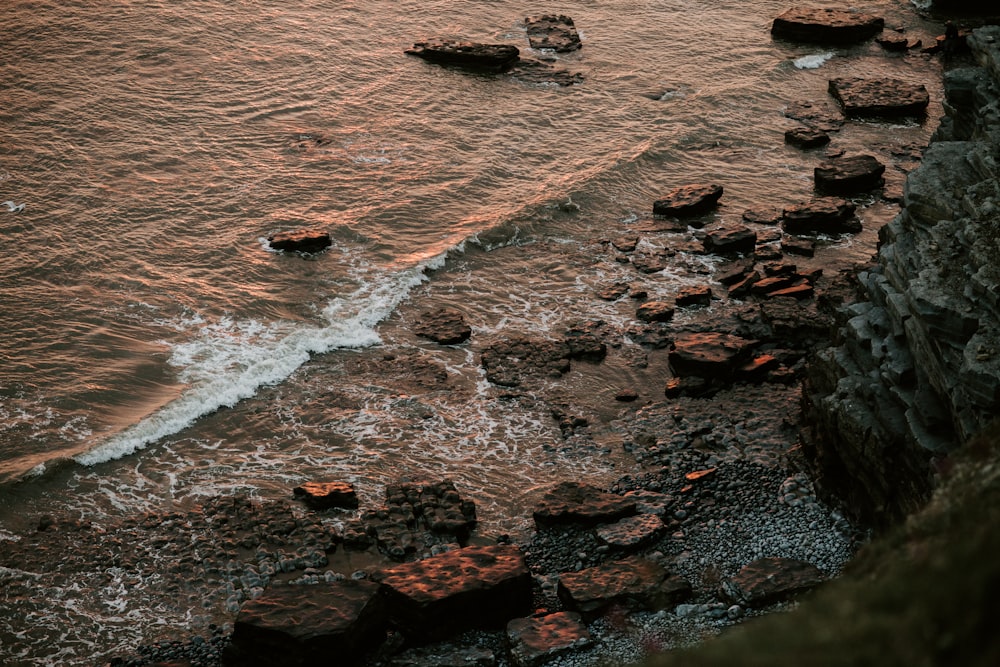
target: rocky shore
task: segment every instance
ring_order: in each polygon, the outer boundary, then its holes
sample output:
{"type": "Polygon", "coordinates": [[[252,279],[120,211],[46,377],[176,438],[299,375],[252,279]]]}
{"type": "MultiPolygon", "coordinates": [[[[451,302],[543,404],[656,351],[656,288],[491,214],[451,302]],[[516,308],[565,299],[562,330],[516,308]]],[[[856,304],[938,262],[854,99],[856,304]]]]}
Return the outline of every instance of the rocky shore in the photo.
{"type": "MultiPolygon", "coordinates": [[[[651,391],[665,400],[635,406],[636,389],[618,392],[620,446],[643,470],[601,489],[571,479],[545,490],[531,511],[532,530],[523,535],[481,533],[475,499],[448,479],[402,480],[386,488],[382,504],[361,506],[350,484],[320,479],[293,489],[279,502],[234,495],[212,499],[201,506],[98,526],[69,517],[41,516],[34,530],[0,543],[3,565],[50,575],[49,581],[11,581],[8,594],[29,597],[32,587],[80,585],[114,604],[115,596],[146,597],[227,620],[193,635],[137,640],[110,665],[302,665],[335,655],[339,664],[400,666],[493,665],[626,665],[658,652],[694,645],[732,626],[796,606],[800,595],[838,576],[867,537],[865,526],[888,526],[924,506],[938,477],[947,476],[951,454],[987,426],[1000,400],[997,281],[997,97],[1000,80],[1000,31],[985,27],[967,39],[976,58],[946,74],[948,116],[918,169],[907,178],[902,213],[882,230],[879,258],[859,273],[850,266],[833,276],[795,263],[823,251],[823,239],[860,230],[856,200],[895,199],[884,165],[872,156],[824,156],[814,177],[824,196],[781,211],[747,210],[740,225],[704,227],[725,189],[719,184],[689,184],[653,203],[655,223],[647,230],[691,228],[694,251],[723,257],[707,287],[682,290],[670,301],[647,301],[640,282],[610,285],[594,298],[636,300],[636,319],[625,332],[585,317],[567,327],[561,339],[514,337],[476,341],[460,312],[436,308],[424,313],[414,333],[439,345],[466,345],[478,355],[486,381],[511,398],[543,396],[567,443],[584,436],[590,417],[543,386],[578,364],[598,365],[625,335],[642,345],[642,363],[668,366],[670,380],[651,391]],[[711,303],[725,304],[700,319],[675,317],[711,303]]],[[[594,244],[641,274],[654,274],[664,258],[646,252],[634,234],[595,239],[594,244]]],[[[922,114],[920,91],[908,88],[896,113],[922,114]]],[[[836,131],[834,122],[796,119],[810,132],[836,131]]],[[[541,25],[573,26],[568,17],[541,17],[541,25]]]]}

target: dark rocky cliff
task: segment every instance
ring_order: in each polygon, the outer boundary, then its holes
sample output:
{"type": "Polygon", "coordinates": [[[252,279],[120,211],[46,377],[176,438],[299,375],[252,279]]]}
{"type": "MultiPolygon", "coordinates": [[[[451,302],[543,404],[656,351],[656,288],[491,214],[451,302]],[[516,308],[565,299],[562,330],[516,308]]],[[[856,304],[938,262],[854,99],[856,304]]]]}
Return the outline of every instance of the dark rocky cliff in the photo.
{"type": "Polygon", "coordinates": [[[847,307],[837,344],[819,353],[813,361],[804,395],[808,423],[805,440],[820,486],[842,499],[859,518],[878,527],[888,526],[923,506],[930,494],[934,476],[949,465],[949,454],[982,429],[1000,410],[1000,155],[1000,26],[977,29],[968,39],[972,58],[946,72],[946,115],[918,169],[908,177],[901,214],[881,231],[877,264],[859,274],[861,300],[847,307]]]}

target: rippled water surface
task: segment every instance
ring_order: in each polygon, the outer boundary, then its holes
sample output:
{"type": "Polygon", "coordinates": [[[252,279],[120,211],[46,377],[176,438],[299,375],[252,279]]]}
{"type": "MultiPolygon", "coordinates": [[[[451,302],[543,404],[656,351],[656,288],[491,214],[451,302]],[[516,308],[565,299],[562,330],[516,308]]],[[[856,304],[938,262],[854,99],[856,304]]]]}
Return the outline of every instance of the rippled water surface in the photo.
{"type": "MultiPolygon", "coordinates": [[[[651,201],[679,184],[713,181],[726,187],[717,220],[736,222],[745,208],[794,204],[811,196],[816,156],[784,145],[784,107],[793,100],[827,103],[826,82],[835,76],[881,73],[927,85],[933,101],[928,121],[896,125],[851,122],[834,138],[834,148],[883,156],[898,185],[909,146],[926,143],[940,106],[939,66],[927,55],[888,55],[873,43],[833,49],[771,41],[769,24],[786,6],[785,0],[521,3],[501,1],[345,1],[25,2],[5,2],[0,61],[0,198],[13,204],[0,209],[0,481],[0,539],[55,505],[97,520],[238,491],[269,497],[313,476],[355,481],[363,498],[377,498],[386,480],[451,475],[478,500],[484,525],[523,527],[523,499],[539,485],[571,475],[603,481],[630,469],[612,425],[616,387],[663,374],[653,367],[640,379],[625,366],[574,371],[566,381],[591,391],[604,425],[584,447],[566,448],[547,407],[498,395],[483,377],[474,347],[439,347],[412,336],[412,326],[426,306],[450,305],[464,311],[477,340],[518,332],[555,335],[576,314],[624,323],[635,305],[597,301],[595,289],[636,274],[599,251],[593,240],[621,235],[651,222],[651,201]],[[433,37],[506,42],[584,77],[570,87],[439,67],[402,53],[412,42],[433,37]],[[540,55],[529,50],[522,19],[537,12],[572,15],[584,41],[578,53],[540,55]],[[265,237],[302,226],[330,231],[335,245],[313,258],[271,252],[265,237]]],[[[652,292],[706,282],[716,259],[688,253],[690,233],[652,235],[642,242],[680,250],[652,292]]],[[[838,261],[870,257],[877,225],[894,215],[893,204],[862,202],[871,224],[859,238],[836,240],[838,261]]],[[[903,0],[880,0],[866,6],[927,40],[937,27],[920,21],[903,0]]]]}

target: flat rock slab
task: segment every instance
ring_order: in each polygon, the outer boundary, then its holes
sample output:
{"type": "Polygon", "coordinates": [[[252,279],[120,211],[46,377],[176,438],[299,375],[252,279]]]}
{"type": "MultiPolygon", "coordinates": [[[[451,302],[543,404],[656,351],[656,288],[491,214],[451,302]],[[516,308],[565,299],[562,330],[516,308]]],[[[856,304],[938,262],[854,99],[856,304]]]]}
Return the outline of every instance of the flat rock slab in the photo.
{"type": "Polygon", "coordinates": [[[859,42],[872,38],[884,29],[884,20],[876,16],[844,10],[813,8],[791,8],[774,19],[771,30],[772,36],[787,40],[817,43],[842,44],[859,42]]]}
{"type": "Polygon", "coordinates": [[[807,257],[813,257],[815,254],[816,242],[808,238],[792,237],[788,237],[781,240],[781,249],[783,253],[807,257]]]}
{"type": "Polygon", "coordinates": [[[640,514],[624,518],[613,524],[597,527],[596,532],[599,539],[606,545],[623,550],[635,550],[649,543],[664,532],[665,526],[660,518],[652,514],[640,514]]]}
{"type": "Polygon", "coordinates": [[[383,571],[381,579],[391,619],[410,641],[419,644],[441,639],[468,629],[503,627],[510,619],[526,615],[532,607],[531,577],[520,550],[515,546],[498,545],[468,547],[451,551],[419,561],[398,565],[383,571]]]}
{"type": "Polygon", "coordinates": [[[293,493],[296,498],[303,500],[306,504],[315,509],[341,508],[346,509],[356,509],[359,505],[355,489],[352,484],[343,482],[307,482],[293,489],[293,493]]]}
{"type": "Polygon", "coordinates": [[[660,301],[651,301],[641,304],[638,308],[636,314],[637,319],[644,322],[668,322],[673,318],[674,312],[674,308],[672,304],[660,301]]]}
{"type": "Polygon", "coordinates": [[[310,229],[279,232],[267,238],[272,249],[290,252],[311,253],[321,252],[332,245],[332,240],[328,232],[310,229]]]}
{"type": "Polygon", "coordinates": [[[481,354],[481,363],[486,373],[487,379],[494,384],[511,387],[519,386],[526,377],[535,376],[557,377],[569,371],[571,350],[567,342],[518,336],[495,342],[486,347],[481,354]]]}
{"type": "Polygon", "coordinates": [[[706,306],[710,305],[712,298],[712,291],[710,287],[706,286],[693,286],[680,290],[675,298],[675,306],[679,307],[702,306],[706,306]]]}
{"type": "Polygon", "coordinates": [[[786,143],[804,149],[814,148],[826,145],[830,142],[830,137],[828,133],[820,129],[811,127],[801,126],[787,130],[784,134],[784,139],[786,143]]]}
{"type": "Polygon", "coordinates": [[[667,572],[659,563],[634,556],[622,560],[609,562],[576,572],[560,574],[557,590],[558,595],[567,607],[590,617],[598,615],[612,605],[620,605],[631,610],[657,610],[669,607],[689,597],[692,589],[688,581],[667,572]]]}
{"type": "Polygon", "coordinates": [[[840,131],[844,124],[842,113],[825,104],[806,101],[788,103],[784,111],[785,117],[798,121],[809,127],[826,132],[840,131]]]}
{"type": "Polygon", "coordinates": [[[509,75],[523,82],[539,84],[555,84],[563,87],[582,84],[584,80],[583,74],[557,67],[552,64],[535,59],[520,57],[508,70],[509,75]]]}
{"type": "Polygon", "coordinates": [[[469,339],[471,335],[471,327],[465,322],[464,315],[455,309],[443,307],[423,312],[414,326],[414,332],[418,335],[444,345],[454,345],[459,344],[469,339]]]}
{"type": "Polygon", "coordinates": [[[653,205],[653,215],[680,216],[696,215],[710,210],[716,206],[723,193],[723,187],[716,184],[691,184],[678,187],[668,193],[661,199],[655,201],[653,205]]]}
{"type": "Polygon", "coordinates": [[[756,246],[757,238],[756,232],[749,228],[741,225],[736,225],[708,231],[702,240],[705,251],[711,254],[731,255],[736,254],[748,254],[753,253],[756,246]]]}
{"type": "Polygon", "coordinates": [[[844,196],[863,193],[882,187],[884,180],[885,166],[872,155],[858,155],[838,158],[825,161],[814,169],[814,178],[816,189],[825,194],[844,196]]]}
{"type": "Polygon", "coordinates": [[[548,49],[558,52],[568,52],[580,49],[582,45],[579,35],[572,18],[564,15],[544,15],[524,18],[528,40],[531,48],[538,50],[548,49]]]}
{"type": "Polygon", "coordinates": [[[519,49],[513,45],[501,44],[489,44],[448,40],[416,42],[411,48],[405,50],[406,54],[413,55],[435,63],[480,70],[497,71],[505,70],[517,62],[519,58],[519,49]]]}
{"type": "Polygon", "coordinates": [[[574,524],[593,525],[616,520],[636,513],[636,502],[619,495],[603,491],[593,486],[576,482],[568,481],[560,483],[546,491],[533,513],[534,522],[540,527],[562,524],[574,524]]]}
{"type": "Polygon", "coordinates": [[[746,359],[756,342],[731,334],[715,332],[696,332],[677,335],[672,343],[668,358],[670,367],[675,376],[696,376],[709,379],[725,379],[729,377],[736,366],[746,359]]]}
{"type": "Polygon", "coordinates": [[[509,652],[513,664],[519,667],[538,667],[563,654],[590,646],[592,642],[591,634],[582,622],[580,614],[573,612],[558,612],[539,617],[514,619],[507,624],[506,635],[509,652]]]}
{"type": "Polygon", "coordinates": [[[861,231],[861,223],[856,214],[856,206],[844,199],[833,197],[821,197],[783,210],[782,227],[788,234],[829,234],[856,233],[861,231]]]}
{"type": "Polygon", "coordinates": [[[796,594],[814,587],[825,581],[827,576],[813,564],[804,561],[788,558],[770,557],[757,560],[745,566],[723,586],[723,593],[731,599],[745,605],[759,607],[788,599],[796,594]]]}
{"type": "Polygon", "coordinates": [[[849,77],[832,79],[829,83],[829,92],[840,104],[847,116],[894,117],[920,116],[924,115],[929,104],[929,93],[923,84],[913,84],[894,79],[870,79],[849,77]]]}
{"type": "Polygon", "coordinates": [[[780,223],[782,212],[780,208],[772,207],[761,207],[757,208],[746,209],[742,214],[743,221],[748,223],[766,225],[776,225],[780,223]]]}
{"type": "Polygon", "coordinates": [[[273,586],[260,597],[244,604],[235,621],[231,645],[224,656],[224,664],[233,666],[312,665],[319,655],[335,655],[345,665],[357,664],[364,653],[376,647],[384,640],[387,623],[387,613],[378,583],[362,580],[345,580],[312,586],[273,586]]]}

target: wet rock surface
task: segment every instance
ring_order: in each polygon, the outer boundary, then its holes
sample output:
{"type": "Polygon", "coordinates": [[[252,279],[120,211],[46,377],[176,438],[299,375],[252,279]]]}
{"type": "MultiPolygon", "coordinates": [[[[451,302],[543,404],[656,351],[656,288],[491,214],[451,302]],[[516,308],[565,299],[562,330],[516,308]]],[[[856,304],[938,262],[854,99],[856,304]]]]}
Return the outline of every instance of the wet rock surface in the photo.
{"type": "Polygon", "coordinates": [[[455,309],[446,307],[441,307],[436,309],[425,311],[413,328],[414,332],[418,335],[444,345],[452,345],[459,344],[468,340],[472,333],[471,328],[466,322],[463,314],[455,309]]]}
{"type": "Polygon", "coordinates": [[[545,492],[533,513],[535,523],[540,526],[549,526],[557,524],[594,524],[613,520],[636,513],[635,503],[616,494],[606,492],[591,485],[573,482],[563,482],[545,492]]]}
{"type": "Polygon", "coordinates": [[[771,34],[775,37],[789,40],[818,43],[843,44],[864,41],[880,33],[884,26],[884,20],[880,17],[848,10],[813,8],[793,8],[784,12],[773,20],[771,34]]]}
{"type": "Polygon", "coordinates": [[[437,64],[491,71],[503,71],[517,62],[520,51],[516,46],[505,44],[489,44],[449,40],[416,42],[411,48],[405,50],[406,53],[437,64]]]}
{"type": "Polygon", "coordinates": [[[353,485],[343,482],[307,482],[293,488],[293,494],[314,509],[324,509],[335,508],[352,509],[358,507],[357,495],[353,485]]]}
{"type": "Polygon", "coordinates": [[[538,617],[515,619],[507,623],[506,634],[512,663],[517,667],[537,667],[556,657],[590,645],[592,641],[590,632],[583,623],[579,614],[572,612],[558,612],[538,617]]]}
{"type": "Polygon", "coordinates": [[[856,206],[846,200],[834,197],[820,197],[783,210],[781,227],[790,234],[827,234],[856,233],[861,230],[861,223],[856,214],[856,206]]]}
{"type": "Polygon", "coordinates": [[[558,376],[568,371],[570,367],[570,346],[565,342],[531,338],[520,336],[494,342],[484,349],[481,355],[481,362],[488,380],[498,385],[515,387],[521,384],[523,380],[532,377],[558,376]]]}
{"type": "Polygon", "coordinates": [[[556,52],[568,52],[580,49],[582,45],[580,38],[572,18],[564,15],[540,15],[526,18],[524,22],[529,43],[532,49],[541,50],[552,50],[556,52]]]}
{"type": "Polygon", "coordinates": [[[823,162],[814,169],[814,178],[817,190],[828,195],[849,196],[871,191],[882,187],[884,180],[885,166],[872,155],[858,155],[841,157],[823,162]]]}
{"type": "Polygon", "coordinates": [[[303,229],[280,232],[268,237],[269,246],[275,250],[313,254],[323,251],[332,245],[332,240],[328,232],[311,229],[303,229]]]}
{"type": "Polygon", "coordinates": [[[812,563],[795,559],[770,557],[757,560],[741,568],[739,572],[723,584],[723,589],[733,601],[750,606],[758,606],[786,599],[820,584],[828,578],[812,563]]]}
{"type": "Polygon", "coordinates": [[[619,605],[633,609],[659,609],[686,599],[691,593],[691,585],[681,578],[668,573],[666,569],[656,562],[636,557],[599,565],[573,573],[566,573],[560,576],[558,592],[561,599],[572,608],[586,614],[592,615],[612,605],[619,605]]]}
{"type": "Polygon", "coordinates": [[[924,85],[909,83],[893,79],[868,79],[853,77],[835,78],[829,82],[829,92],[840,104],[847,116],[893,117],[922,116],[926,111],[929,101],[929,95],[924,85]]]}
{"type": "Polygon", "coordinates": [[[714,208],[723,194],[723,187],[716,184],[692,184],[678,187],[672,190],[653,203],[653,215],[672,216],[690,216],[704,213],[714,208]]]}

